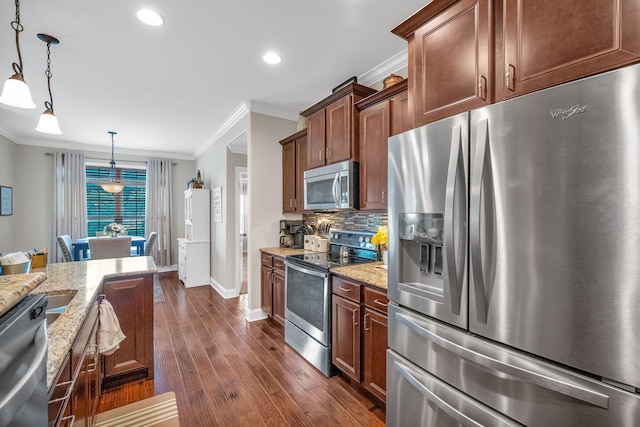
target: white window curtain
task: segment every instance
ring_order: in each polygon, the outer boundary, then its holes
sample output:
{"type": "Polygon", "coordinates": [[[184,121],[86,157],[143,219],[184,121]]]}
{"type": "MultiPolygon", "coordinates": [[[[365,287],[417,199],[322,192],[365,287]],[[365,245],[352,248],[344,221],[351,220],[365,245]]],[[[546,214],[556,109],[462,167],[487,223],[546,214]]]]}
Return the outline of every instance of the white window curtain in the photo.
{"type": "Polygon", "coordinates": [[[63,262],[62,253],[57,242],[57,235],[69,235],[73,241],[87,236],[86,178],[85,169],[85,155],[81,153],[65,153],[55,152],[54,156],[53,179],[53,218],[51,242],[52,262],[63,262]]]}
{"type": "Polygon", "coordinates": [[[172,265],[172,258],[171,243],[173,239],[171,210],[172,206],[172,165],[171,161],[165,160],[151,160],[147,162],[146,187],[146,206],[145,231],[147,236],[154,231],[158,233],[156,244],[152,251],[152,255],[155,261],[158,266],[165,266],[172,265]]]}

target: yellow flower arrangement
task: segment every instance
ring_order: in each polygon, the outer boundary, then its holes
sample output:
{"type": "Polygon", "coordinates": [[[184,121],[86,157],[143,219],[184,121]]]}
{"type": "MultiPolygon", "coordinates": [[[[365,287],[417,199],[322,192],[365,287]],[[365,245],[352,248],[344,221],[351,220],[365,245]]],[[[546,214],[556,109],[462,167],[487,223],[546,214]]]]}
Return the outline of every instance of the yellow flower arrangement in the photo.
{"type": "Polygon", "coordinates": [[[371,243],[378,245],[380,248],[385,249],[388,244],[388,227],[386,226],[380,226],[377,231],[375,235],[371,238],[371,243]]]}

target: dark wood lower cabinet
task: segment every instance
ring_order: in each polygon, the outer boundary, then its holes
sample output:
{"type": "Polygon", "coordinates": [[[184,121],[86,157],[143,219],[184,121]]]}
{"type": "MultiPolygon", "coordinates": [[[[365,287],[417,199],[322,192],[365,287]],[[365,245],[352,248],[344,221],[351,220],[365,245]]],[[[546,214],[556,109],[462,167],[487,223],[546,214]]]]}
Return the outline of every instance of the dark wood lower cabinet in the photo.
{"type": "Polygon", "coordinates": [[[49,427],[72,425],[77,427],[94,426],[95,418],[100,393],[101,375],[100,358],[98,352],[99,304],[98,298],[92,303],[85,320],[58,375],[58,379],[50,391],[49,398],[49,427]]]}
{"type": "Polygon", "coordinates": [[[386,354],[388,338],[388,320],[387,316],[365,306],[363,322],[364,333],[363,354],[365,362],[363,372],[363,386],[381,400],[386,402],[386,354]]]}
{"type": "Polygon", "coordinates": [[[273,306],[273,316],[275,320],[284,325],[285,305],[285,275],[283,271],[274,268],[273,273],[273,286],[272,290],[273,306]]]}
{"type": "Polygon", "coordinates": [[[385,292],[357,282],[334,276],[333,283],[332,308],[332,362],[344,375],[357,382],[383,403],[386,403],[386,354],[388,338],[387,317],[386,313],[388,300],[385,292]]]}
{"type": "Polygon", "coordinates": [[[360,321],[360,316],[361,308],[360,304],[334,294],[332,298],[332,363],[338,367],[344,374],[358,382],[361,380],[361,355],[360,348],[361,344],[360,321]]]}
{"type": "Polygon", "coordinates": [[[284,258],[261,252],[261,308],[268,316],[273,318],[284,326],[285,300],[285,271],[284,258]]]}
{"type": "Polygon", "coordinates": [[[149,274],[141,276],[109,280],[105,282],[103,291],[106,298],[112,305],[119,320],[122,331],[126,337],[120,344],[120,348],[114,354],[104,357],[104,374],[103,389],[116,385],[144,378],[153,378],[154,361],[153,346],[153,275],[149,274]]]}

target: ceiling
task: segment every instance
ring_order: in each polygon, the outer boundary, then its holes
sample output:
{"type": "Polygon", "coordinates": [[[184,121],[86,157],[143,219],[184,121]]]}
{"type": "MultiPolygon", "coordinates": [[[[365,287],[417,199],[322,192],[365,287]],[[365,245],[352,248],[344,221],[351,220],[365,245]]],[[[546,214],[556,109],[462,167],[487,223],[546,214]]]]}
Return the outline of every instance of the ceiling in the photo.
{"type": "MultiPolygon", "coordinates": [[[[430,0],[406,0],[399,2],[384,0],[237,0],[223,3],[209,0],[114,0],[106,2],[71,0],[45,1],[22,0],[20,6],[23,31],[20,35],[24,74],[37,109],[23,110],[0,104],[0,134],[17,143],[57,148],[109,151],[111,142],[107,131],[117,131],[116,152],[193,159],[216,139],[230,118],[243,108],[296,120],[298,113],[329,95],[333,88],[351,77],[371,75],[372,70],[406,56],[406,42],[389,31],[425,5],[430,0]],[[35,37],[39,32],[59,38],[60,44],[51,47],[51,82],[55,111],[64,135],[52,136],[34,131],[48,96],[46,82],[46,44],[35,37]],[[165,18],[165,26],[151,27],[138,21],[134,13],[141,7],[153,8],[165,18]],[[267,65],[261,58],[269,50],[276,50],[283,58],[279,65],[267,65]]],[[[15,18],[15,3],[7,0],[0,3],[0,84],[13,73],[10,63],[17,62],[14,33],[9,23],[15,18]]]]}

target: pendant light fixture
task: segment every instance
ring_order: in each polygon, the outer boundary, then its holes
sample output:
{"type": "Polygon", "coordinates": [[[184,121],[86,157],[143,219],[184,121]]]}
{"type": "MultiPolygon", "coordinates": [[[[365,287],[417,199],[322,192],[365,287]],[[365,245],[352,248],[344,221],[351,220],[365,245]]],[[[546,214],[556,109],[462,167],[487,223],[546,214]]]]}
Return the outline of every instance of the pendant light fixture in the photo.
{"type": "Polygon", "coordinates": [[[106,192],[111,193],[118,193],[122,191],[125,185],[125,184],[118,179],[116,179],[115,163],[114,156],[114,136],[118,132],[110,131],[107,133],[111,134],[112,148],[112,152],[110,164],[111,165],[111,169],[106,181],[100,182],[99,184],[106,192]]]}
{"type": "Polygon", "coordinates": [[[24,29],[20,22],[20,13],[19,0],[15,0],[16,14],[16,19],[10,23],[15,32],[16,45],[18,56],[19,64],[13,63],[12,67],[15,73],[4,84],[2,93],[0,96],[0,102],[7,105],[20,108],[35,108],[36,106],[33,102],[29,88],[24,80],[22,60],[19,43],[19,35],[24,29]]]}
{"type": "Polygon", "coordinates": [[[38,38],[47,44],[47,68],[45,73],[47,80],[49,94],[50,100],[44,102],[46,109],[41,116],[36,130],[43,133],[52,134],[62,134],[57,118],[54,113],[50,79],[51,81],[52,74],[50,70],[50,48],[51,44],[55,45],[59,44],[59,40],[52,36],[45,34],[37,34],[38,38]]]}

